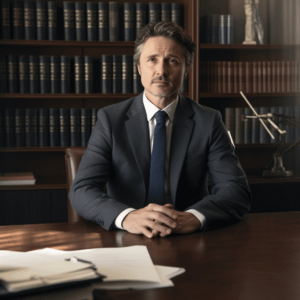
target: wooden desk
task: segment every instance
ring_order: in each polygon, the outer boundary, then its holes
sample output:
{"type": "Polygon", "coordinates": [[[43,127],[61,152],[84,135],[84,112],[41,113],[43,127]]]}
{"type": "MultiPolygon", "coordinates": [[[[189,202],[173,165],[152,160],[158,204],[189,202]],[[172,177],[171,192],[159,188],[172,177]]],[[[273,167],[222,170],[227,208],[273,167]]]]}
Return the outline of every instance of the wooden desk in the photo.
{"type": "Polygon", "coordinates": [[[300,299],[300,212],[253,214],[245,216],[244,220],[232,226],[208,232],[198,233],[182,236],[173,236],[165,238],[158,238],[151,240],[141,236],[129,234],[123,231],[107,232],[94,224],[78,223],[65,223],[53,224],[0,226],[0,249],[23,251],[47,247],[53,247],[63,250],[70,250],[103,247],[113,247],[137,245],[146,245],[154,263],[169,266],[185,267],[186,273],[172,279],[176,287],[149,290],[145,291],[109,291],[109,295],[115,299],[157,300],[180,299],[211,299],[215,300],[224,299],[239,300],[300,299]]]}

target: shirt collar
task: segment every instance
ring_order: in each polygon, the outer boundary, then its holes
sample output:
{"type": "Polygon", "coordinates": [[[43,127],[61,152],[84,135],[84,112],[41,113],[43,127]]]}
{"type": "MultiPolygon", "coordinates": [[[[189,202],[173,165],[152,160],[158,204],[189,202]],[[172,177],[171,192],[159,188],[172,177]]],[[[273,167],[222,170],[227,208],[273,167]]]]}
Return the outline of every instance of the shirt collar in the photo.
{"type": "MultiPolygon", "coordinates": [[[[143,95],[143,103],[146,111],[148,123],[153,117],[160,109],[154,105],[151,101],[149,101],[144,92],[143,95]]],[[[173,123],[176,108],[178,103],[179,96],[177,96],[175,100],[162,110],[165,111],[168,115],[171,123],[172,121],[173,123]]]]}

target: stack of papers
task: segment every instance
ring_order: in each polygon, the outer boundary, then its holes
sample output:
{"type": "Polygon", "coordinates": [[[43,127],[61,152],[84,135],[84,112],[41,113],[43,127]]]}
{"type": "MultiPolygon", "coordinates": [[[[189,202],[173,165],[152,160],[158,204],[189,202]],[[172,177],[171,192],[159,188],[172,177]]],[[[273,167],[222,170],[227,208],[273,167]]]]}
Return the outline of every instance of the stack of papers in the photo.
{"type": "Polygon", "coordinates": [[[0,185],[33,185],[36,183],[36,179],[33,174],[32,172],[19,172],[15,173],[0,173],[0,185]]]}
{"type": "MultiPolygon", "coordinates": [[[[90,284],[89,292],[95,289],[148,289],[174,286],[171,278],[185,272],[184,268],[171,267],[154,265],[152,261],[146,246],[130,246],[132,247],[101,248],[73,251],[64,251],[48,248],[26,252],[0,251],[1,266],[0,271],[0,279],[7,283],[9,278],[15,277],[3,276],[4,273],[10,275],[14,272],[24,280],[22,284],[23,288],[27,283],[30,288],[28,278],[33,279],[33,270],[41,270],[48,265],[49,273],[47,274],[39,272],[43,277],[45,282],[55,282],[63,277],[62,272],[78,275],[77,280],[81,276],[79,272],[82,272],[82,278],[92,276],[92,272],[84,274],[84,269],[92,263],[96,272],[105,275],[101,282],[97,281],[90,284]],[[27,270],[21,277],[20,268],[27,270]],[[71,269],[70,264],[73,270],[68,271],[67,267],[71,269]],[[71,263],[75,260],[77,263],[71,263]],[[58,265],[63,262],[60,266],[58,265]]],[[[18,287],[12,282],[9,287],[13,290],[18,287]]]]}

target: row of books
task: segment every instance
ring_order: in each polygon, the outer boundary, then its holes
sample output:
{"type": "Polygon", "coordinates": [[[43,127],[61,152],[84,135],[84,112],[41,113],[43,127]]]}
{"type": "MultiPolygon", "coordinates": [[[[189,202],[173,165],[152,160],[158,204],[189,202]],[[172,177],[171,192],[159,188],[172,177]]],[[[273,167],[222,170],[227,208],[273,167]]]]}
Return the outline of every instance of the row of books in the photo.
{"type": "MultiPolygon", "coordinates": [[[[267,143],[279,143],[279,134],[270,124],[266,123],[272,134],[274,135],[275,139],[272,139],[264,127],[257,118],[247,118],[244,116],[255,116],[251,109],[247,107],[244,108],[238,107],[239,108],[229,107],[225,109],[225,122],[226,128],[230,131],[235,144],[267,143]]],[[[285,141],[288,143],[292,143],[300,138],[300,128],[296,126],[291,125],[291,123],[286,120],[286,116],[290,120],[300,123],[300,106],[294,107],[289,106],[285,107],[280,106],[278,107],[273,106],[271,107],[254,107],[255,111],[260,115],[264,115],[271,112],[273,115],[272,121],[282,130],[286,130],[286,134],[285,141]]]]}
{"type": "Polygon", "coordinates": [[[233,17],[234,16],[230,15],[221,14],[223,15],[218,15],[214,14],[216,15],[207,15],[202,18],[201,23],[203,27],[204,36],[203,36],[202,40],[204,43],[219,44],[232,44],[233,42],[233,17]]]}
{"type": "Polygon", "coordinates": [[[14,109],[3,109],[0,113],[0,147],[47,147],[70,146],[86,146],[92,130],[96,122],[98,109],[94,108],[27,108],[23,109],[18,108],[14,109]]]}
{"type": "Polygon", "coordinates": [[[127,2],[123,4],[116,1],[108,2],[78,2],[62,1],[62,8],[56,1],[41,1],[1,0],[2,31],[2,39],[53,40],[61,39],[65,40],[90,41],[134,41],[139,30],[149,22],[167,21],[171,21],[183,26],[183,5],[179,3],[161,3],[157,2],[143,3],[131,3],[127,2]],[[63,36],[59,36],[60,28],[64,29],[63,36]]]}
{"type": "Polygon", "coordinates": [[[208,62],[202,62],[202,72],[201,89],[203,92],[220,93],[238,93],[241,91],[248,93],[295,93],[300,92],[300,61],[255,61],[251,62],[239,61],[210,61],[208,62]]]}
{"type": "Polygon", "coordinates": [[[61,56],[33,55],[29,56],[23,55],[7,55],[9,56],[0,55],[0,75],[1,83],[0,92],[5,93],[74,93],[140,93],[143,89],[138,71],[131,55],[103,55],[99,58],[95,59],[90,56],[61,56]]]}

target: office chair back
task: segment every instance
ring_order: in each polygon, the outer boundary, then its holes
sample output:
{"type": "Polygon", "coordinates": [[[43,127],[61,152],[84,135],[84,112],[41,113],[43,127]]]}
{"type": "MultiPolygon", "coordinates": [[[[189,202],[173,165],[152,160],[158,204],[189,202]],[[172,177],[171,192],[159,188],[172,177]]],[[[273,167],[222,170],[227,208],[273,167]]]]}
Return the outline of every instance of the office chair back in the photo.
{"type": "MultiPolygon", "coordinates": [[[[78,169],[79,164],[84,153],[86,149],[87,148],[81,147],[73,147],[71,148],[67,148],[65,151],[65,162],[66,166],[67,182],[67,189],[68,195],[76,173],[78,169]]],[[[81,222],[86,221],[71,207],[69,196],[68,197],[68,222],[81,222]]]]}

